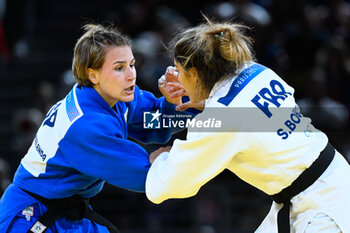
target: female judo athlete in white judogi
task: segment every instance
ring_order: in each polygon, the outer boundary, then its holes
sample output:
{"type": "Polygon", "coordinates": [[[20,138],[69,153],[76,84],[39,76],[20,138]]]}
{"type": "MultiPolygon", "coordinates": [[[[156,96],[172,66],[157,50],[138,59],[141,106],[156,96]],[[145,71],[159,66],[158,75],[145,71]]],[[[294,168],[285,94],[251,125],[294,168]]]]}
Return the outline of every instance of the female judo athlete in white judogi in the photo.
{"type": "Polygon", "coordinates": [[[14,181],[5,192],[0,201],[0,232],[4,233],[19,232],[32,232],[36,233],[49,232],[79,232],[83,233],[108,232],[119,232],[112,224],[89,208],[88,199],[99,193],[106,182],[119,187],[138,192],[144,192],[146,175],[150,165],[147,152],[137,144],[126,139],[128,136],[143,142],[165,142],[170,139],[172,130],[143,130],[143,118],[144,112],[151,111],[173,114],[179,113],[171,103],[178,104],[179,98],[170,98],[171,90],[167,91],[165,87],[160,89],[166,98],[155,98],[153,94],[139,89],[135,84],[136,78],[135,61],[131,48],[131,41],[126,37],[113,28],[107,28],[100,25],[85,25],[86,32],[78,41],[75,47],[73,62],[73,71],[77,83],[65,98],[51,108],[39,129],[29,150],[22,160],[14,177],[14,181]]]}
{"type": "MultiPolygon", "coordinates": [[[[186,140],[175,140],[171,149],[159,149],[150,155],[152,165],[146,178],[146,195],[152,202],[159,203],[171,198],[184,198],[194,196],[203,185],[227,168],[243,180],[271,196],[274,201],[270,211],[256,232],[272,233],[335,232],[350,233],[350,227],[350,167],[345,158],[329,144],[327,136],[313,127],[309,118],[302,116],[293,96],[294,90],[270,69],[253,61],[249,38],[242,33],[242,25],[227,23],[214,23],[207,20],[208,22],[178,34],[172,43],[175,63],[179,76],[179,80],[193,103],[205,100],[205,110],[194,119],[220,118],[222,113],[230,122],[222,122],[224,129],[208,129],[190,128],[186,140]],[[216,110],[219,115],[214,115],[216,110]]],[[[176,85],[170,82],[165,85],[176,85]]]]}

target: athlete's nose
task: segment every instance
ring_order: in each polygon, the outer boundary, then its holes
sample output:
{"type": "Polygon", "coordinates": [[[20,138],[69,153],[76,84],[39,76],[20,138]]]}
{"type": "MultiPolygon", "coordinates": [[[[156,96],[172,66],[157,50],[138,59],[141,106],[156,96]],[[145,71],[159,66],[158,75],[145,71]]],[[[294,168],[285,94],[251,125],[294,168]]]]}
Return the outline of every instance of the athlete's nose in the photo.
{"type": "Polygon", "coordinates": [[[132,81],[136,79],[136,71],[134,67],[129,67],[127,73],[127,79],[128,81],[132,81]]]}

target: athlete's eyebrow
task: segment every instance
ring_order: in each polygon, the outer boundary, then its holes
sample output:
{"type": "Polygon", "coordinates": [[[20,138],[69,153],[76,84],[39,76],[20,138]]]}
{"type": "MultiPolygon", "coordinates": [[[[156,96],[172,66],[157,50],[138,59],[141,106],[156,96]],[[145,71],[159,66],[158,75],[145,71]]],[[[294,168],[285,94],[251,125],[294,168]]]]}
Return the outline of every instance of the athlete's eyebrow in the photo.
{"type": "MultiPolygon", "coordinates": [[[[114,64],[123,63],[127,63],[129,62],[125,61],[121,60],[123,61],[116,61],[112,63],[114,64]]],[[[133,62],[135,61],[135,58],[134,58],[130,61],[133,62]]]]}

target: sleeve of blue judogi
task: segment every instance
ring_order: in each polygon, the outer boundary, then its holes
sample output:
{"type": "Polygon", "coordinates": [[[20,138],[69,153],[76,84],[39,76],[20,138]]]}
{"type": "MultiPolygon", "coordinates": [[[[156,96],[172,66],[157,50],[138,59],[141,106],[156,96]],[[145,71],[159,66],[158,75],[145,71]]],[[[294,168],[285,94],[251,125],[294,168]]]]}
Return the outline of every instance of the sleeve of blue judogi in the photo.
{"type": "Polygon", "coordinates": [[[113,185],[133,191],[145,192],[145,183],[146,175],[150,166],[148,158],[148,153],[139,145],[126,139],[122,132],[123,128],[120,121],[112,119],[101,119],[95,116],[85,116],[76,121],[68,131],[64,139],[60,141],[59,149],[70,165],[78,171],[87,175],[99,178],[113,185]]]}

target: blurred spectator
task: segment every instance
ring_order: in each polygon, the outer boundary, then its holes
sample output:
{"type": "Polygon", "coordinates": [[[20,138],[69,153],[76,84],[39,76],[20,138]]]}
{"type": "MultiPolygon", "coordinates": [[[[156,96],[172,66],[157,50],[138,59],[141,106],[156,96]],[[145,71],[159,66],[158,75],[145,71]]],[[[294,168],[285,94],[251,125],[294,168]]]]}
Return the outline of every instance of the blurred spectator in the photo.
{"type": "Polygon", "coordinates": [[[31,145],[37,130],[41,123],[44,118],[44,114],[39,110],[35,108],[31,108],[29,109],[20,109],[16,111],[13,117],[12,127],[14,136],[12,144],[13,149],[20,158],[24,156],[31,145]]]}
{"type": "MultiPolygon", "coordinates": [[[[165,5],[159,5],[156,9],[155,15],[156,29],[161,35],[163,40],[159,41],[164,44],[162,45],[167,45],[167,44],[175,35],[178,31],[191,25],[190,21],[186,18],[179,12],[165,5]]],[[[161,51],[166,53],[166,50],[161,51]]]]}
{"type": "Polygon", "coordinates": [[[44,80],[44,81],[39,82],[36,87],[33,94],[34,94],[33,99],[33,104],[35,108],[42,112],[42,114],[46,115],[50,107],[55,103],[56,99],[56,90],[51,82],[49,81],[44,80]]]}
{"type": "Polygon", "coordinates": [[[10,164],[11,170],[11,174],[14,174],[15,170],[20,162],[22,158],[27,152],[33,141],[35,135],[45,115],[38,109],[34,108],[25,108],[21,109],[17,109],[13,115],[12,122],[12,134],[14,135],[11,141],[11,147],[13,154],[10,164]]]}
{"type": "Polygon", "coordinates": [[[190,23],[182,15],[170,8],[164,5],[160,5],[155,8],[154,20],[155,24],[155,30],[150,30],[142,31],[133,38],[133,48],[136,59],[136,64],[138,73],[137,76],[137,82],[141,88],[151,91],[157,95],[159,95],[158,84],[157,85],[158,80],[165,70],[168,65],[173,65],[173,61],[170,60],[167,52],[166,45],[180,28],[188,26],[190,23]]]}
{"type": "Polygon", "coordinates": [[[58,100],[63,98],[67,95],[74,85],[76,83],[75,80],[73,73],[71,69],[66,69],[61,75],[59,82],[58,87],[56,91],[55,99],[59,99],[58,100]]]}
{"type": "Polygon", "coordinates": [[[329,97],[327,91],[327,75],[324,69],[316,67],[311,71],[311,76],[307,85],[307,91],[308,95],[304,98],[299,100],[298,104],[304,116],[311,117],[313,125],[322,131],[326,132],[329,136],[332,143],[341,148],[341,144],[343,143],[344,133],[348,126],[348,110],[345,105],[329,97]]]}
{"type": "Polygon", "coordinates": [[[271,17],[268,11],[263,7],[257,4],[250,0],[234,0],[236,1],[231,1],[219,3],[214,7],[212,14],[218,17],[222,20],[229,20],[234,18],[235,20],[242,21],[249,25],[258,26],[267,26],[271,21],[271,17]]]}
{"type": "Polygon", "coordinates": [[[137,37],[133,39],[133,49],[136,61],[137,71],[137,83],[143,88],[155,92],[157,88],[157,79],[161,76],[165,69],[165,64],[160,69],[161,63],[160,45],[159,41],[161,41],[161,36],[158,32],[152,31],[145,31],[140,33],[137,37]]]}
{"type": "Polygon", "coordinates": [[[0,158],[0,197],[4,191],[11,182],[10,177],[10,168],[8,162],[0,158]]]}
{"type": "Polygon", "coordinates": [[[330,96],[339,101],[345,100],[349,103],[350,99],[348,88],[350,84],[350,70],[349,63],[350,59],[349,50],[349,45],[346,41],[345,38],[339,35],[332,35],[329,44],[326,48],[326,55],[325,64],[323,65],[327,70],[328,77],[327,84],[327,88],[329,92],[330,96]]]}
{"type": "Polygon", "coordinates": [[[13,135],[11,142],[11,149],[13,153],[13,158],[11,162],[11,172],[14,173],[14,169],[16,169],[21,159],[27,152],[33,141],[35,135],[38,129],[50,107],[55,99],[55,92],[53,87],[51,83],[47,81],[43,81],[38,83],[36,87],[33,91],[33,96],[29,99],[25,100],[32,106],[27,107],[19,108],[13,113],[12,120],[12,134],[13,135]]]}

